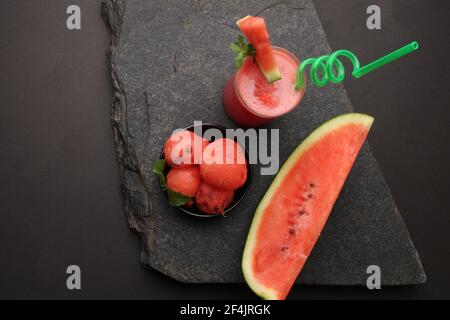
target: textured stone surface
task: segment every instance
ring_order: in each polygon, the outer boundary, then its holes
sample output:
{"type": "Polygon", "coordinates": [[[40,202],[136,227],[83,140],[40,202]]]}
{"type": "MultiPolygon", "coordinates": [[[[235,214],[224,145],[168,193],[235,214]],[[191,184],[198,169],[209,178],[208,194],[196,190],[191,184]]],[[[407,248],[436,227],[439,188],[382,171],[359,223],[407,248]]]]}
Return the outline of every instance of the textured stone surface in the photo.
{"type": "MultiPolygon", "coordinates": [[[[125,210],[131,227],[140,235],[143,245],[141,259],[144,264],[180,281],[191,283],[234,282],[243,281],[240,269],[243,246],[255,208],[273,178],[259,175],[255,167],[251,189],[245,200],[227,218],[202,220],[187,216],[169,206],[159,190],[157,181],[151,172],[151,165],[159,155],[163,143],[173,129],[190,125],[196,120],[221,124],[227,127],[236,127],[223,112],[221,95],[225,82],[233,71],[233,54],[228,50],[229,43],[235,40],[237,31],[233,23],[245,14],[261,14],[267,19],[273,43],[288,49],[300,57],[315,56],[330,52],[326,37],[311,1],[289,1],[279,2],[262,0],[244,1],[175,1],[103,0],[102,13],[112,32],[111,46],[108,51],[114,94],[111,114],[120,168],[125,210]]],[[[299,279],[299,283],[343,285],[366,284],[366,266],[374,264],[381,266],[383,285],[423,283],[426,279],[420,260],[377,164],[367,144],[365,144],[335,206],[328,222],[299,279]]],[[[269,128],[279,128],[281,139],[280,156],[282,162],[309,132],[332,116],[354,111],[342,85],[331,85],[323,89],[309,88],[301,106],[289,115],[271,124],[269,128]]]]}

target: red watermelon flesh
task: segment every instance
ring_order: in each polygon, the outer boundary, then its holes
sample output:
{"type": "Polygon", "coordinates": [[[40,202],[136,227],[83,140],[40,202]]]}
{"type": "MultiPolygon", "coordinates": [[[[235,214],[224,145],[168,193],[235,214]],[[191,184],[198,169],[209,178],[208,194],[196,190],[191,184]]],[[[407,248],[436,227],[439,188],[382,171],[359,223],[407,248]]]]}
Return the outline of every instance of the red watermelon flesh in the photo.
{"type": "Polygon", "coordinates": [[[237,24],[242,32],[246,37],[250,44],[255,48],[256,52],[255,57],[259,67],[267,80],[270,83],[281,79],[281,74],[276,62],[266,25],[264,19],[260,17],[246,16],[238,21],[237,24]]]}
{"type": "Polygon", "coordinates": [[[254,292],[266,299],[285,299],[303,267],[315,244],[328,218],[334,204],[373,122],[373,118],[366,115],[353,113],[336,117],[322,125],[300,144],[282,167],[257,208],[247,240],[244,252],[242,266],[245,279],[254,292]]]}
{"type": "Polygon", "coordinates": [[[166,184],[169,189],[187,196],[191,197],[195,196],[199,187],[201,180],[200,170],[199,170],[198,166],[190,166],[192,167],[180,168],[172,168],[169,172],[166,177],[166,184]]]}
{"type": "Polygon", "coordinates": [[[213,214],[223,214],[226,208],[229,206],[233,199],[234,195],[234,190],[225,190],[219,189],[209,184],[205,181],[201,181],[199,188],[195,197],[195,201],[198,208],[202,211],[206,213],[213,214]]]}
{"type": "Polygon", "coordinates": [[[225,190],[235,190],[243,186],[247,179],[247,166],[244,152],[241,146],[233,140],[224,138],[211,143],[204,149],[203,156],[203,161],[200,165],[200,172],[203,179],[211,185],[217,188],[225,190]]]}
{"type": "Polygon", "coordinates": [[[166,142],[164,146],[164,156],[167,164],[173,168],[184,168],[192,166],[201,162],[202,153],[204,149],[209,143],[206,139],[198,136],[193,132],[186,130],[180,130],[173,134],[166,142]]]}

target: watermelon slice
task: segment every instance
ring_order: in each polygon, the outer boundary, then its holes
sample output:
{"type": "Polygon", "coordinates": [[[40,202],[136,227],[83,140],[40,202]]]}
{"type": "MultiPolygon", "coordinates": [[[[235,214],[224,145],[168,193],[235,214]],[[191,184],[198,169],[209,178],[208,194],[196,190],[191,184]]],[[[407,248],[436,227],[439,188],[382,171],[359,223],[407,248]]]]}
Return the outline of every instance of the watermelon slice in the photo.
{"type": "Polygon", "coordinates": [[[256,294],[266,299],[285,299],[303,267],[319,236],[370,128],[374,119],[368,115],[352,113],[339,116],[328,121],[317,129],[299,145],[282,167],[258,206],[249,233],[244,251],[242,265],[243,273],[247,283],[256,294]]]}
{"type": "Polygon", "coordinates": [[[246,37],[249,42],[256,50],[255,58],[260,69],[269,83],[272,83],[281,79],[281,73],[276,63],[275,58],[264,19],[260,17],[246,16],[238,21],[237,24],[242,32],[246,37]]]}

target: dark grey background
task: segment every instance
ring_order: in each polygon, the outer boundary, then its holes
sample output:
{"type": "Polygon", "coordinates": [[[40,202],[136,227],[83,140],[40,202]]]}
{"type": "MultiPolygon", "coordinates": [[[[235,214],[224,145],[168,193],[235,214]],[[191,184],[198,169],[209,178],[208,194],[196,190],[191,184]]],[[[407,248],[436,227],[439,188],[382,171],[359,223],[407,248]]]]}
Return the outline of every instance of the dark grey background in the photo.
{"type": "MultiPolygon", "coordinates": [[[[108,33],[100,16],[100,1],[87,0],[63,1],[17,1],[2,1],[0,11],[0,298],[254,298],[253,294],[243,285],[184,285],[153,271],[145,270],[139,266],[139,240],[128,229],[121,201],[118,170],[109,117],[109,107],[112,92],[104,52],[108,45],[108,33]],[[82,291],[67,291],[65,269],[71,263],[82,267],[82,291]],[[82,10],[82,31],[68,31],[65,25],[68,4],[79,4],[82,10]]],[[[428,278],[427,284],[413,287],[386,287],[379,291],[370,291],[364,288],[298,286],[292,291],[291,298],[450,298],[450,211],[449,84],[449,23],[450,3],[445,0],[424,1],[410,0],[375,1],[349,0],[315,0],[315,4],[333,49],[345,48],[355,52],[364,64],[415,39],[422,45],[419,51],[358,81],[348,77],[345,84],[355,109],[376,116],[376,125],[368,139],[422,259],[428,278]],[[369,4],[378,4],[382,10],[382,31],[370,31],[365,28],[366,9],[369,4]]]]}

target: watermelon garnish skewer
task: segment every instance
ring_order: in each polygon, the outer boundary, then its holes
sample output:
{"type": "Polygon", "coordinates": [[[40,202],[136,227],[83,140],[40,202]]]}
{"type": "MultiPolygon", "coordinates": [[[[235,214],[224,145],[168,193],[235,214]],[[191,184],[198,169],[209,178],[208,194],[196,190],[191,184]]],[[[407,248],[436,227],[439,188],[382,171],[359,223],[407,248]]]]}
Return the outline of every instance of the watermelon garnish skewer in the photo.
{"type": "Polygon", "coordinates": [[[238,41],[232,49],[238,53],[238,59],[254,54],[256,61],[266,80],[271,83],[281,79],[281,73],[276,62],[269,36],[266,24],[263,18],[250,16],[249,15],[237,21],[238,26],[247,39],[251,46],[246,47],[242,44],[242,40],[238,40],[238,41]],[[237,48],[241,48],[241,50],[236,50],[237,48]]]}

